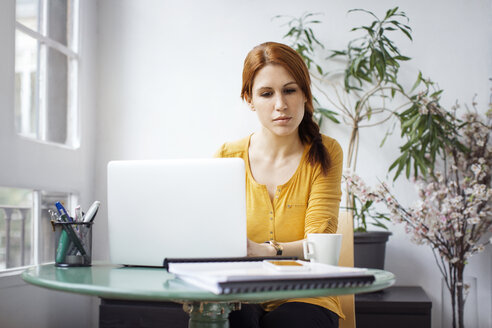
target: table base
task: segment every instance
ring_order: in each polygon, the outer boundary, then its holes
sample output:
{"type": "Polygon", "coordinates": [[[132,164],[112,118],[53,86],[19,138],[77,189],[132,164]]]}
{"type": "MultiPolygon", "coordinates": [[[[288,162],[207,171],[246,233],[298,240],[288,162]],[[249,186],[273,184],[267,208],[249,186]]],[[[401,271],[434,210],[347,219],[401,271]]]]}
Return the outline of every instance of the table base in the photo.
{"type": "Polygon", "coordinates": [[[190,315],[189,328],[229,328],[229,323],[228,318],[230,311],[239,310],[241,307],[240,303],[236,302],[184,302],[183,307],[184,311],[190,315]]]}

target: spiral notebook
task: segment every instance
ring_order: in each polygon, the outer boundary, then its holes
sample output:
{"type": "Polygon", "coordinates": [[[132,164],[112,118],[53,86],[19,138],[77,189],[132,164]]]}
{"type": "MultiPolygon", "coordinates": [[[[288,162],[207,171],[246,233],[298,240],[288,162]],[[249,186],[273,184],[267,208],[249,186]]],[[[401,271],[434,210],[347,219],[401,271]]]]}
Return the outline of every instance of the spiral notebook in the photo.
{"type": "Polygon", "coordinates": [[[301,289],[317,289],[366,286],[372,284],[376,278],[366,270],[368,269],[334,266],[318,263],[311,263],[307,262],[308,270],[298,271],[277,271],[268,267],[261,261],[240,261],[238,262],[226,262],[168,263],[168,271],[175,274],[178,278],[188,283],[217,294],[228,294],[239,293],[301,289]]]}

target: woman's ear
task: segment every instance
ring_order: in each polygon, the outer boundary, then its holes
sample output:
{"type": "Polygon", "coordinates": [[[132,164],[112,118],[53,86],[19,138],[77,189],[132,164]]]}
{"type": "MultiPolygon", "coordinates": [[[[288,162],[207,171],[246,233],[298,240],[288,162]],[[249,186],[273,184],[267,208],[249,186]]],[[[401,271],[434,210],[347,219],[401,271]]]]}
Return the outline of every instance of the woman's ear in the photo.
{"type": "Polygon", "coordinates": [[[245,96],[245,100],[248,105],[249,106],[251,111],[255,111],[254,105],[252,101],[251,97],[247,96],[245,96]]]}

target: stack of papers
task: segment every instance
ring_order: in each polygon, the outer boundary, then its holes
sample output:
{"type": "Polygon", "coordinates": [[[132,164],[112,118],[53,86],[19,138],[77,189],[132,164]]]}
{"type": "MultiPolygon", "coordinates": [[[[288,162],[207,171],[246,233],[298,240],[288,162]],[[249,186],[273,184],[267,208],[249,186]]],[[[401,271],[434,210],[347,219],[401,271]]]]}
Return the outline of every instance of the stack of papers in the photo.
{"type": "Polygon", "coordinates": [[[252,262],[222,262],[188,263],[169,263],[168,271],[175,274],[179,278],[189,283],[217,294],[224,294],[268,291],[302,289],[334,288],[371,285],[375,279],[373,275],[367,273],[367,269],[334,266],[317,263],[304,262],[306,269],[294,271],[279,271],[267,266],[261,261],[252,262]]]}

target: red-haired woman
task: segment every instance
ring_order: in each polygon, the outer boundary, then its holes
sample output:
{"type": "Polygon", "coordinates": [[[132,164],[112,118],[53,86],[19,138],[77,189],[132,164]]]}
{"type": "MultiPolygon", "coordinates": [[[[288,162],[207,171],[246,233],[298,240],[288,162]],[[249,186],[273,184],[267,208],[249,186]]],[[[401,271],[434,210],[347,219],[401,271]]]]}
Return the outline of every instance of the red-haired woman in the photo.
{"type": "MultiPolygon", "coordinates": [[[[341,197],[342,150],[337,141],[319,133],[319,127],[313,119],[313,107],[309,72],[302,58],[291,48],[280,43],[268,42],[256,47],[249,52],[244,63],[241,96],[257,114],[262,127],[258,131],[239,141],[224,144],[215,156],[222,157],[239,157],[244,159],[246,167],[248,256],[265,256],[278,255],[303,257],[302,242],[308,233],[335,233],[337,228],[339,205],[341,197]]],[[[231,327],[338,327],[338,319],[343,316],[337,296],[293,299],[243,306],[242,310],[233,312],[229,316],[231,327]]]]}

